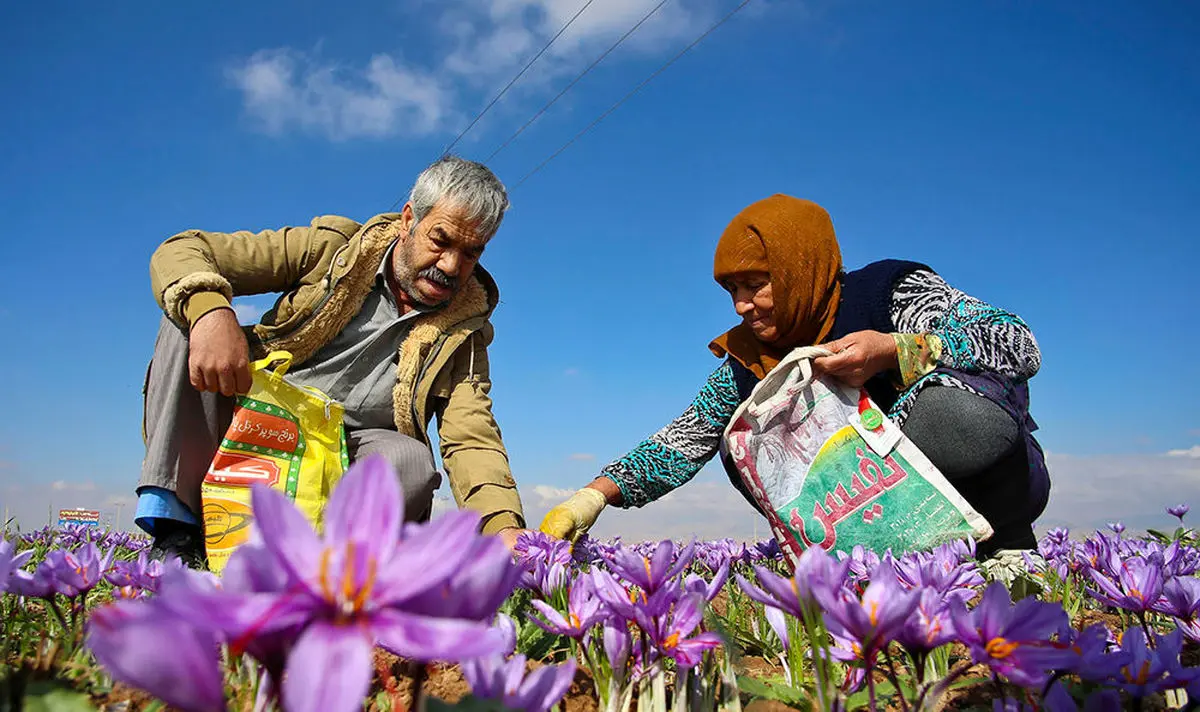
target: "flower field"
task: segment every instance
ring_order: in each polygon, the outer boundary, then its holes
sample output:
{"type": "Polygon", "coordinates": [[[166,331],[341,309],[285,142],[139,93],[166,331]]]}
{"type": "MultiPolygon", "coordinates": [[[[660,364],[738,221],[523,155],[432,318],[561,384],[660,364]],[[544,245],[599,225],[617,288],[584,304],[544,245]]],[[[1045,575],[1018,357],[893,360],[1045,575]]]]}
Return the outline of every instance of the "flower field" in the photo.
{"type": "Polygon", "coordinates": [[[574,546],[538,535],[524,535],[514,557],[497,538],[479,536],[476,514],[455,511],[423,525],[404,524],[397,478],[378,460],[356,464],[340,483],[327,509],[320,535],[282,495],[267,489],[254,491],[255,534],[233,557],[220,577],[149,559],[147,539],[89,528],[6,534],[0,545],[0,616],[3,621],[0,710],[427,710],[850,710],[1099,710],[1189,708],[1200,698],[1200,554],[1183,505],[1168,510],[1179,526],[1135,536],[1117,524],[1082,539],[1054,530],[1041,541],[1041,554],[976,563],[969,541],[900,556],[858,550],[838,558],[810,548],[792,576],[774,543],[581,541],[574,546]]]}

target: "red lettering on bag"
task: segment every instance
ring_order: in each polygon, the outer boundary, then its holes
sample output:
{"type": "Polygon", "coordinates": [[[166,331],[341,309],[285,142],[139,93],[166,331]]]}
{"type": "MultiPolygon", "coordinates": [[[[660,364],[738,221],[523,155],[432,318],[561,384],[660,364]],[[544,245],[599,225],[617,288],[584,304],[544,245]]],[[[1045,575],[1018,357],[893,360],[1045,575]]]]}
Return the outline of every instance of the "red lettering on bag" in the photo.
{"type": "Polygon", "coordinates": [[[299,432],[296,424],[284,418],[266,414],[247,408],[239,407],[235,411],[231,425],[227,431],[226,438],[240,443],[267,448],[293,454],[299,441],[299,432]]]}
{"type": "Polygon", "coordinates": [[[277,463],[272,460],[241,453],[228,452],[219,450],[210,466],[205,478],[205,482],[227,485],[244,486],[248,487],[257,484],[272,486],[279,481],[280,469],[277,463]]]}

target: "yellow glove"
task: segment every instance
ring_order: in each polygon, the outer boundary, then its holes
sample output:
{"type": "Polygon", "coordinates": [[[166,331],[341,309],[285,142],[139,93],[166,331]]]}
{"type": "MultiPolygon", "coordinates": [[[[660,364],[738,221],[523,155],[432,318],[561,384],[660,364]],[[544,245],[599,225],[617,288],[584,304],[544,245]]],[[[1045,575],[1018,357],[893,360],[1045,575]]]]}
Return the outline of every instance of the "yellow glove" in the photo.
{"type": "Polygon", "coordinates": [[[540,527],[540,531],[550,536],[575,542],[590,529],[607,503],[604,494],[593,488],[582,488],[562,503],[551,509],[544,518],[540,527]]]}

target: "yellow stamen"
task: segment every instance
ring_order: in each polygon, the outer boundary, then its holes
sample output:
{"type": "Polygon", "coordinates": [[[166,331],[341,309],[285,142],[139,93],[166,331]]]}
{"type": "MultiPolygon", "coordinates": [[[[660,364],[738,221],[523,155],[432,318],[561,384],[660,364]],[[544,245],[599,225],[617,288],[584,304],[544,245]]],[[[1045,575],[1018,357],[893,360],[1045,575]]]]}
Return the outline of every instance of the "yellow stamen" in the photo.
{"type": "Polygon", "coordinates": [[[568,621],[571,627],[577,629],[581,627],[581,622],[579,618],[575,613],[571,612],[568,617],[568,621]]]}
{"type": "Polygon", "coordinates": [[[646,572],[647,579],[650,579],[651,575],[651,563],[647,557],[643,557],[644,564],[646,572]]]}
{"type": "Polygon", "coordinates": [[[354,544],[352,541],[345,544],[346,553],[343,563],[342,598],[346,601],[354,600],[356,588],[354,579],[354,575],[357,563],[354,544]]]}
{"type": "Polygon", "coordinates": [[[1009,656],[1019,647],[1019,643],[1011,642],[1002,637],[997,637],[992,639],[986,644],[985,649],[989,656],[998,659],[1003,659],[1009,656]]]}
{"type": "Polygon", "coordinates": [[[872,625],[877,625],[878,602],[872,601],[869,605],[868,611],[869,619],[872,625]]]}
{"type": "Polygon", "coordinates": [[[1143,594],[1139,590],[1135,588],[1131,588],[1129,594],[1130,596],[1138,599],[1139,600],[1143,600],[1143,594]]]}
{"type": "Polygon", "coordinates": [[[327,548],[323,550],[320,560],[318,574],[318,579],[323,597],[330,602],[334,602],[334,597],[331,589],[329,585],[329,570],[331,555],[331,549],[327,548]]]}
{"type": "Polygon", "coordinates": [[[669,650],[674,648],[678,646],[679,640],[679,636],[678,632],[674,632],[664,641],[663,646],[664,648],[669,650]]]}

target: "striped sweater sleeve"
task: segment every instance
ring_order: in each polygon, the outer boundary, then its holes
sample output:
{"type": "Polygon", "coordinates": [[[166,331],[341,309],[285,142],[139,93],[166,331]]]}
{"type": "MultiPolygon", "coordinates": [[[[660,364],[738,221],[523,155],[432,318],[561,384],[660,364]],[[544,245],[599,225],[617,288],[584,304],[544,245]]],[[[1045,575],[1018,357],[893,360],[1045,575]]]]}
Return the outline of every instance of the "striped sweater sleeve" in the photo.
{"type": "Polygon", "coordinates": [[[1028,325],[1017,315],[970,296],[951,286],[942,277],[931,271],[918,269],[899,281],[893,293],[891,315],[898,332],[913,334],[932,334],[937,336],[941,347],[938,361],[947,366],[968,372],[989,371],[1017,379],[1029,379],[1040,369],[1041,359],[1039,347],[1028,325]]]}
{"type": "Polygon", "coordinates": [[[624,507],[640,507],[661,497],[691,480],[702,467],[717,453],[723,432],[740,402],[731,364],[726,360],[708,379],[688,408],[678,417],[616,461],[603,468],[602,475],[612,480],[621,491],[624,507]]]}

